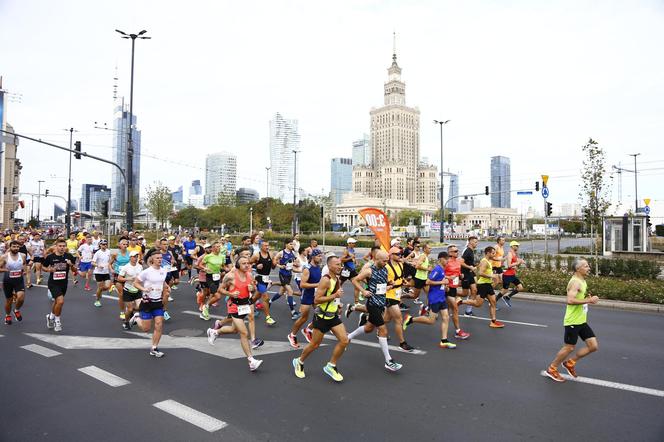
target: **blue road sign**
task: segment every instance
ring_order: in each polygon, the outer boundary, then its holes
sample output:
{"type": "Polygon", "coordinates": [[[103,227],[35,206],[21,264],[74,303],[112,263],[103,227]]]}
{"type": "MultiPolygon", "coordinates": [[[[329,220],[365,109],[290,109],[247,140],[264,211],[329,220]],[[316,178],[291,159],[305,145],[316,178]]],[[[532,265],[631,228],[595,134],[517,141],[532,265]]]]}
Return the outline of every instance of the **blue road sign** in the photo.
{"type": "Polygon", "coordinates": [[[549,196],[549,190],[547,186],[543,186],[541,190],[541,195],[542,193],[543,198],[548,198],[549,196]]]}
{"type": "Polygon", "coordinates": [[[532,195],[532,191],[517,191],[517,195],[532,195]]]}
{"type": "Polygon", "coordinates": [[[647,215],[651,214],[650,213],[650,208],[649,206],[645,206],[643,209],[643,212],[647,215]]]}

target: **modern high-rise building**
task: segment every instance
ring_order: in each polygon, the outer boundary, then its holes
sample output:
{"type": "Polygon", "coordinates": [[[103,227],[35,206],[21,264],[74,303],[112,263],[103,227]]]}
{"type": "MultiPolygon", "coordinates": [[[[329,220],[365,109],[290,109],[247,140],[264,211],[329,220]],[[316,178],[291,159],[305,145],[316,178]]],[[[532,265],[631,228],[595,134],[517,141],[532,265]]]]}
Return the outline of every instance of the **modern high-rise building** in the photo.
{"type": "Polygon", "coordinates": [[[209,154],[206,158],[206,171],[205,196],[204,201],[206,205],[217,204],[221,195],[235,197],[237,178],[237,157],[233,154],[226,152],[219,152],[221,153],[209,154]]]}
{"type": "Polygon", "coordinates": [[[238,204],[246,204],[255,201],[259,200],[259,193],[255,189],[247,188],[242,187],[237,190],[236,195],[238,204]]]}
{"type": "MultiPolygon", "coordinates": [[[[271,186],[270,197],[281,200],[286,203],[292,202],[294,184],[296,155],[293,151],[300,151],[300,136],[298,130],[298,120],[294,119],[285,119],[280,113],[276,113],[273,118],[269,123],[270,139],[270,176],[271,186]]],[[[299,164],[299,153],[296,158],[299,164]]],[[[298,182],[297,187],[301,187],[298,182]]]]}
{"type": "Polygon", "coordinates": [[[189,195],[201,195],[202,193],[202,188],[200,180],[193,180],[189,189],[189,195]]]}
{"type": "Polygon", "coordinates": [[[183,186],[179,186],[177,190],[175,192],[171,192],[171,196],[173,204],[174,209],[180,209],[184,207],[184,197],[183,186]]]}
{"type": "MultiPolygon", "coordinates": [[[[14,228],[15,213],[19,199],[19,186],[21,170],[23,166],[17,156],[19,140],[17,137],[0,133],[0,140],[5,139],[3,156],[4,160],[0,166],[2,170],[0,172],[3,182],[4,192],[2,204],[2,225],[8,228],[14,228]]],[[[13,128],[10,124],[6,123],[5,130],[9,132],[14,132],[13,128]]]]}
{"type": "Polygon", "coordinates": [[[510,160],[508,157],[500,156],[493,156],[491,159],[490,173],[491,172],[490,180],[491,184],[491,207],[498,208],[511,208],[511,183],[510,160]]]}
{"type": "Polygon", "coordinates": [[[111,199],[111,189],[105,185],[95,184],[83,184],[82,189],[80,203],[80,210],[90,212],[102,212],[102,203],[111,199]]]}
{"type": "Polygon", "coordinates": [[[204,197],[200,180],[193,180],[189,189],[188,205],[198,208],[204,208],[204,197]]]}
{"type": "MultiPolygon", "coordinates": [[[[128,106],[124,104],[124,99],[122,99],[119,105],[116,106],[114,113],[114,126],[113,161],[126,170],[127,158],[128,134],[130,125],[129,120],[129,111],[128,106]]],[[[136,205],[140,199],[140,172],[141,150],[141,131],[137,129],[137,117],[134,113],[132,116],[132,143],[134,152],[132,170],[133,181],[134,205],[136,205]]],[[[122,176],[117,168],[113,167],[112,172],[111,199],[110,210],[117,212],[124,212],[126,207],[125,198],[125,183],[122,176]]],[[[137,212],[137,206],[134,211],[137,212]]]]}
{"type": "Polygon", "coordinates": [[[331,161],[331,177],[330,196],[334,205],[340,204],[343,198],[343,195],[352,191],[353,160],[349,158],[333,158],[331,161]]]}
{"type": "Polygon", "coordinates": [[[363,134],[363,137],[357,140],[353,141],[352,146],[352,160],[353,166],[369,166],[371,163],[371,156],[372,158],[370,140],[368,134],[363,134]]]}
{"type": "MultiPolygon", "coordinates": [[[[450,179],[448,199],[453,197],[459,195],[459,178],[457,174],[449,174],[449,179],[450,179]]],[[[459,199],[454,197],[447,205],[448,209],[454,212],[459,212],[459,199]]]]}

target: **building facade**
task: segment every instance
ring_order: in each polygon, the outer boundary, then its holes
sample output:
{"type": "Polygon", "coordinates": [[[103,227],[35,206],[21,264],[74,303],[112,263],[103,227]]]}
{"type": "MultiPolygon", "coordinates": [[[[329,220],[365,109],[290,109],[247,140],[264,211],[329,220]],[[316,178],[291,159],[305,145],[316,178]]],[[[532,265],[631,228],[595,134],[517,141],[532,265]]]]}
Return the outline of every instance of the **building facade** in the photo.
{"type": "Polygon", "coordinates": [[[245,204],[260,200],[259,199],[259,193],[255,189],[247,188],[242,187],[237,190],[236,195],[238,204],[245,204]]]}
{"type": "MultiPolygon", "coordinates": [[[[0,140],[5,139],[2,169],[1,174],[3,182],[2,215],[2,226],[9,228],[14,227],[15,217],[15,213],[17,209],[19,198],[19,187],[21,170],[23,166],[17,156],[17,150],[19,141],[18,137],[6,136],[0,132],[0,140]]],[[[9,124],[5,124],[5,130],[9,132],[14,132],[13,127],[9,124]]]]}
{"type": "Polygon", "coordinates": [[[344,194],[352,191],[353,160],[349,158],[333,158],[331,161],[331,179],[330,192],[332,203],[336,205],[341,203],[344,194]]]}
{"type": "Polygon", "coordinates": [[[237,159],[235,155],[227,152],[219,152],[221,153],[209,154],[206,158],[206,175],[204,204],[209,205],[216,204],[219,200],[219,196],[224,195],[233,197],[235,196],[237,181],[237,159]]]}
{"type": "Polygon", "coordinates": [[[80,203],[80,210],[88,212],[102,212],[102,202],[107,201],[111,199],[111,189],[105,185],[95,184],[83,184],[82,189],[80,203]]]}
{"type": "Polygon", "coordinates": [[[188,205],[197,208],[204,208],[204,197],[200,180],[193,180],[189,189],[188,205]]]}
{"type": "Polygon", "coordinates": [[[491,189],[491,207],[498,208],[511,208],[511,179],[510,160],[508,157],[500,156],[491,157],[490,173],[491,189]]]}
{"type": "Polygon", "coordinates": [[[459,198],[450,199],[459,195],[459,178],[458,174],[453,174],[449,173],[449,187],[448,200],[450,200],[446,207],[453,212],[459,212],[459,198]]]}
{"type": "Polygon", "coordinates": [[[352,146],[352,162],[353,166],[370,166],[372,157],[371,150],[370,139],[368,134],[363,134],[363,137],[357,140],[353,141],[352,146]]]}
{"type": "Polygon", "coordinates": [[[295,171],[297,155],[292,151],[300,151],[300,138],[297,119],[285,119],[280,113],[276,113],[273,118],[269,123],[270,147],[270,176],[271,186],[270,197],[279,199],[285,203],[292,202],[294,183],[295,185],[295,171]]]}
{"type": "Polygon", "coordinates": [[[523,220],[516,209],[506,208],[474,208],[468,212],[458,212],[463,221],[459,224],[465,232],[478,231],[485,233],[492,232],[509,235],[521,231],[523,220]]]}
{"type": "MultiPolygon", "coordinates": [[[[128,106],[124,104],[124,98],[114,110],[114,124],[113,161],[126,170],[127,159],[128,133],[130,127],[128,106]]],[[[133,114],[131,123],[133,152],[134,151],[132,167],[133,187],[133,201],[137,203],[140,199],[140,173],[141,151],[141,131],[137,129],[137,116],[133,114]]],[[[112,169],[112,177],[110,210],[117,212],[124,212],[126,206],[125,199],[125,182],[120,172],[114,166],[112,169]]]]}

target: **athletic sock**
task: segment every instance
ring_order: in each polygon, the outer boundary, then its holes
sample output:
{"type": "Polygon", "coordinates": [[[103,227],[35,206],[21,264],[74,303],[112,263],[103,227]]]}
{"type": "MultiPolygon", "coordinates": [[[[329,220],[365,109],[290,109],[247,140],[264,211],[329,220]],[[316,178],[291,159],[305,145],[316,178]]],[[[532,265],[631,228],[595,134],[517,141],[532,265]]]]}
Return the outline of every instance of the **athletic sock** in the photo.
{"type": "Polygon", "coordinates": [[[508,296],[511,298],[513,296],[518,293],[518,290],[516,289],[512,289],[509,294],[508,296]]]}
{"type": "Polygon", "coordinates": [[[378,337],[378,340],[385,359],[385,363],[389,363],[392,359],[389,352],[387,337],[378,337]]]}
{"type": "Polygon", "coordinates": [[[279,299],[282,295],[280,294],[276,294],[270,299],[270,303],[274,302],[279,299]]]}
{"type": "Polygon", "coordinates": [[[355,338],[355,337],[360,335],[366,333],[364,326],[360,326],[362,327],[359,327],[348,335],[348,338],[351,339],[355,338]]]}
{"type": "Polygon", "coordinates": [[[287,297],[287,301],[289,308],[291,311],[292,312],[294,311],[295,305],[293,296],[289,295],[287,297]]]}

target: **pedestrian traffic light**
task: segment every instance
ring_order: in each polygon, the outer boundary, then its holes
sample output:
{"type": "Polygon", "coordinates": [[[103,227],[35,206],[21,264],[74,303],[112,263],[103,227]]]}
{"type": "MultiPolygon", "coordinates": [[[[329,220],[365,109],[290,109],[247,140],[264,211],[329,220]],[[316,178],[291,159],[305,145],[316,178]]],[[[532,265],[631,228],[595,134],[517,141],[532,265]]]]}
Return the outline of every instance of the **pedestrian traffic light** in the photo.
{"type": "Polygon", "coordinates": [[[489,195],[489,186],[485,186],[485,195],[489,195]]]}
{"type": "Polygon", "coordinates": [[[102,214],[104,217],[108,217],[109,213],[109,201],[107,200],[103,201],[102,202],[102,214]]]}
{"type": "Polygon", "coordinates": [[[646,221],[647,229],[650,230],[652,226],[652,225],[650,221],[650,215],[646,215],[646,221]]]}
{"type": "Polygon", "coordinates": [[[448,213],[448,217],[447,218],[448,224],[452,224],[453,218],[452,213],[448,213]]]}
{"type": "Polygon", "coordinates": [[[535,190],[538,191],[540,190],[539,183],[539,181],[536,181],[535,184],[535,190]]]}
{"type": "Polygon", "coordinates": [[[75,158],[77,159],[81,159],[81,153],[80,155],[81,149],[81,142],[79,141],[77,141],[74,143],[75,147],[75,151],[78,152],[74,154],[75,158]]]}
{"type": "Polygon", "coordinates": [[[47,197],[49,196],[49,190],[47,189],[46,188],[44,196],[47,197]]]}
{"type": "Polygon", "coordinates": [[[546,214],[547,216],[551,216],[552,214],[552,203],[548,202],[546,202],[546,214]]]}

